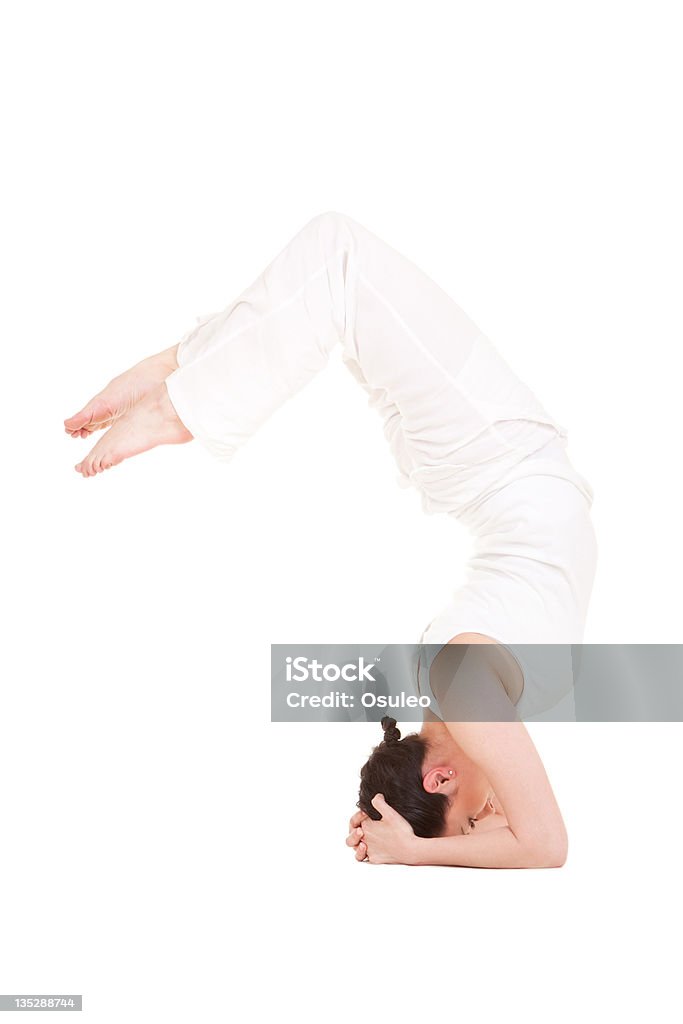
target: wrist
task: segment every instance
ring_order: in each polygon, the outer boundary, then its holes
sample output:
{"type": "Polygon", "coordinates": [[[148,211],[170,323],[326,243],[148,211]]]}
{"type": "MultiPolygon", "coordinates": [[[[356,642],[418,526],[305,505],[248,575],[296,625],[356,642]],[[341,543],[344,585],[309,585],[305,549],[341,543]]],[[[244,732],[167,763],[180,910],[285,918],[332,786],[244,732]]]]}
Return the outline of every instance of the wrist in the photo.
{"type": "Polygon", "coordinates": [[[424,865],[429,863],[427,856],[427,845],[431,840],[413,835],[407,844],[406,849],[406,856],[405,863],[409,865],[416,866],[424,865]]]}

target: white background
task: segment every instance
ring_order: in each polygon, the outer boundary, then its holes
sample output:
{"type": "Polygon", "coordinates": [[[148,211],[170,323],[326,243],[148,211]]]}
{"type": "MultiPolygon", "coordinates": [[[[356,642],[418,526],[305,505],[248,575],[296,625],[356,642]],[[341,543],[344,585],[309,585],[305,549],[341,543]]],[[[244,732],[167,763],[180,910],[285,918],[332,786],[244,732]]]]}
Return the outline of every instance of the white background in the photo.
{"type": "Polygon", "coordinates": [[[680,725],[536,725],[532,731],[565,814],[572,848],[562,871],[514,871],[359,866],[343,846],[361,764],[378,738],[373,726],[278,726],[268,723],[270,642],[413,642],[458,582],[468,543],[451,520],[423,515],[417,492],[399,490],[379,419],[338,359],[268,422],[228,468],[194,445],[158,450],[87,481],[72,469],[87,447],[62,433],[62,420],[129,363],[178,341],[200,314],[226,307],[312,216],[331,209],[347,213],[416,262],[457,300],[570,432],[570,458],[592,485],[601,556],[586,641],[680,642],[680,501],[681,45],[676,3],[421,2],[77,3],[7,5],[0,32],[3,108],[2,375],[5,585],[0,764],[0,992],[82,992],[92,1022],[257,1020],[429,1020],[441,1014],[473,1020],[673,1019],[679,968],[666,929],[680,890],[680,725]]]}

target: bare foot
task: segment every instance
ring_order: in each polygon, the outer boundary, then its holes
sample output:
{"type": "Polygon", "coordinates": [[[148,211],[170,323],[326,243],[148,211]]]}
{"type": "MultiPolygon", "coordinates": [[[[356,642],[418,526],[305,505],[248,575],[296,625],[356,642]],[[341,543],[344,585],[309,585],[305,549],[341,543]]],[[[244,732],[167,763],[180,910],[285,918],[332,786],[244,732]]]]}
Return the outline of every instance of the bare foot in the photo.
{"type": "Polygon", "coordinates": [[[82,410],[64,421],[65,431],[73,437],[86,437],[98,430],[106,428],[128,411],[168,377],[177,367],[177,346],[145,359],[111,381],[105,388],[86,404],[82,410]]]}
{"type": "Polygon", "coordinates": [[[192,436],[179,419],[170,400],[165,383],[162,383],[132,407],[129,411],[119,418],[101,438],[84,460],[74,467],[83,477],[89,477],[118,464],[128,458],[163,444],[177,444],[192,441],[192,436]]]}

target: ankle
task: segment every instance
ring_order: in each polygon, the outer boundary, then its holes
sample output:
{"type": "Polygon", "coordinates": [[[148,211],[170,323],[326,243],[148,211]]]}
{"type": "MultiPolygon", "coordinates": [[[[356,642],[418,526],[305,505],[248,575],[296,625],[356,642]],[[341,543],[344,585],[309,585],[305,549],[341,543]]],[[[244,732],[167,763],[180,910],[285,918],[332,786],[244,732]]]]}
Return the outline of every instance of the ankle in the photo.
{"type": "Polygon", "coordinates": [[[152,370],[155,378],[161,380],[169,376],[178,368],[177,353],[179,345],[174,346],[149,357],[142,361],[145,366],[152,370]]]}
{"type": "Polygon", "coordinates": [[[165,380],[154,391],[151,396],[155,404],[155,415],[159,416],[166,426],[171,429],[176,441],[190,441],[194,438],[180,418],[170,398],[165,380]]]}
{"type": "Polygon", "coordinates": [[[161,352],[160,355],[160,361],[162,361],[168,369],[168,375],[175,371],[179,366],[177,355],[179,347],[179,343],[161,352]]]}

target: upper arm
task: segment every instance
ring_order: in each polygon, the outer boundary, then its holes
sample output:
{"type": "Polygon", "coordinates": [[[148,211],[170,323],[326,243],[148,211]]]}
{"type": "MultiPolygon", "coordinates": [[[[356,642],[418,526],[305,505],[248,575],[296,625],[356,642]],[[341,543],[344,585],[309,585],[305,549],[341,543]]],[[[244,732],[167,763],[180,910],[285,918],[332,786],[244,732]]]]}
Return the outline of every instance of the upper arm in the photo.
{"type": "Polygon", "coordinates": [[[543,857],[562,862],[566,855],[567,837],[563,819],[539,754],[524,724],[520,721],[504,681],[507,668],[500,661],[500,647],[483,646],[497,643],[483,634],[460,634],[439,652],[431,667],[430,678],[432,689],[439,702],[443,720],[457,744],[483,770],[503,808],[510,829],[518,840],[543,857]]]}
{"type": "Polygon", "coordinates": [[[518,715],[509,691],[508,666],[504,660],[500,646],[484,638],[478,639],[479,634],[460,634],[457,638],[441,648],[430,667],[430,686],[438,702],[442,721],[484,721],[495,722],[518,721],[518,715]]]}
{"type": "Polygon", "coordinates": [[[445,723],[455,741],[473,761],[479,765],[486,775],[504,810],[509,827],[519,841],[530,848],[562,861],[566,855],[567,837],[562,816],[540,757],[524,724],[517,722],[449,722],[445,723]]]}

